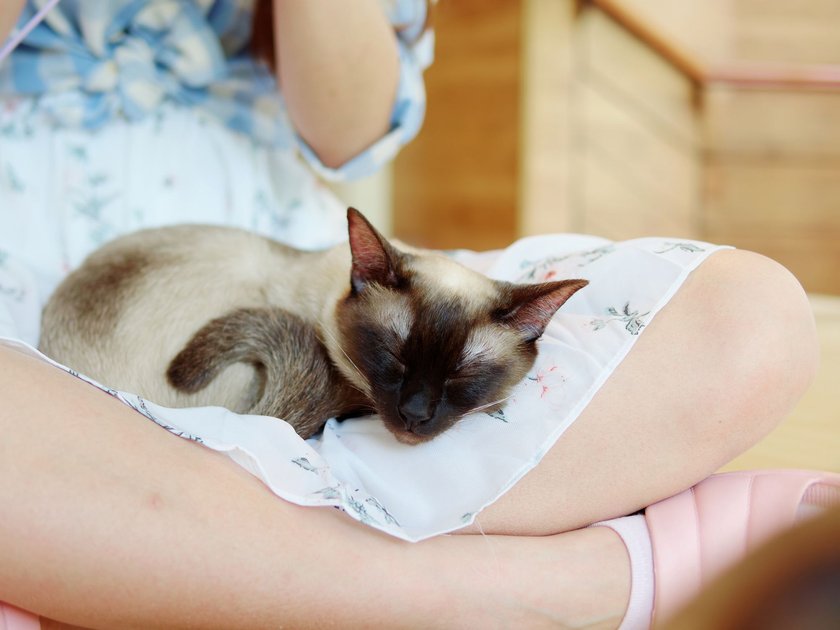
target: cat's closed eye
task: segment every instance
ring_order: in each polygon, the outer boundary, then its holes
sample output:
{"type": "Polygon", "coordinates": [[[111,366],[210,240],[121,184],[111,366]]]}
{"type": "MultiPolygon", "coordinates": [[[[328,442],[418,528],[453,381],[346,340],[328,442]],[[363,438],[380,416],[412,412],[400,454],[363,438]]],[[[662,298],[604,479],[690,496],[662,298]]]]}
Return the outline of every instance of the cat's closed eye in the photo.
{"type": "Polygon", "coordinates": [[[460,360],[449,374],[446,381],[456,383],[469,381],[482,377],[495,365],[490,352],[483,350],[478,352],[474,351],[460,360]]]}
{"type": "Polygon", "coordinates": [[[406,372],[406,367],[402,359],[393,351],[386,347],[383,353],[381,362],[382,368],[382,375],[386,381],[395,385],[401,384],[406,372]]]}
{"type": "Polygon", "coordinates": [[[478,371],[473,369],[472,371],[458,371],[448,376],[444,382],[445,386],[464,384],[475,378],[479,373],[478,371]]]}
{"type": "Polygon", "coordinates": [[[497,376],[497,371],[490,365],[482,367],[472,366],[467,370],[459,371],[451,375],[446,379],[444,384],[449,397],[455,401],[470,404],[472,398],[482,397],[491,386],[497,376]]]}
{"type": "Polygon", "coordinates": [[[395,351],[388,347],[385,347],[384,350],[390,357],[394,364],[399,365],[404,371],[405,367],[402,359],[395,351]]]}

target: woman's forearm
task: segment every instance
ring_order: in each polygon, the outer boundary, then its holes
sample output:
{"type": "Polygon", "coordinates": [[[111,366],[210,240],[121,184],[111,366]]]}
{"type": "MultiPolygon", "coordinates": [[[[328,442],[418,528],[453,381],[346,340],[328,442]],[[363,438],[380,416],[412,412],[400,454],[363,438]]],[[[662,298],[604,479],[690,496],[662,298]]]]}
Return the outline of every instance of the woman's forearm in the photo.
{"type": "Polygon", "coordinates": [[[377,0],[274,0],[274,23],[278,74],[291,119],[303,138],[327,166],[339,166],[374,142],[388,130],[399,77],[399,58],[395,35],[377,0]]]}
{"type": "Polygon", "coordinates": [[[0,5],[0,48],[6,39],[21,13],[25,0],[4,0],[0,5]]]}

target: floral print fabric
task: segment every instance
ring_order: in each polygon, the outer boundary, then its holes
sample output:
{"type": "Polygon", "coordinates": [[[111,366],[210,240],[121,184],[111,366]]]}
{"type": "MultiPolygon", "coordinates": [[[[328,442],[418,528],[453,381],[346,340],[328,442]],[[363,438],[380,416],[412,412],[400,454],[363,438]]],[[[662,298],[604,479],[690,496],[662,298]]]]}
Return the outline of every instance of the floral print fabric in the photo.
{"type": "Polygon", "coordinates": [[[231,225],[260,233],[306,249],[325,247],[346,239],[346,209],[291,151],[260,144],[230,129],[210,114],[164,103],[155,114],[138,121],[114,120],[96,132],[41,124],[37,104],[30,98],[0,100],[0,250],[24,263],[42,278],[44,293],[48,293],[64,274],[77,266],[93,249],[116,236],[143,228],[178,223],[203,223],[231,225]]]}
{"type": "MultiPolygon", "coordinates": [[[[289,150],[299,149],[321,176],[336,180],[355,179],[375,172],[421,129],[425,106],[422,73],[432,59],[432,32],[422,30],[427,19],[425,0],[383,0],[383,8],[396,29],[402,71],[392,114],[391,131],[367,150],[338,169],[326,168],[292,129],[274,75],[267,66],[248,54],[255,0],[115,0],[93,2],[62,0],[0,67],[0,98],[24,95],[37,97],[38,109],[48,124],[96,130],[118,118],[137,121],[154,115],[163,103],[173,103],[199,110],[260,143],[289,150]]],[[[18,26],[28,22],[46,0],[28,0],[18,26]]]]}

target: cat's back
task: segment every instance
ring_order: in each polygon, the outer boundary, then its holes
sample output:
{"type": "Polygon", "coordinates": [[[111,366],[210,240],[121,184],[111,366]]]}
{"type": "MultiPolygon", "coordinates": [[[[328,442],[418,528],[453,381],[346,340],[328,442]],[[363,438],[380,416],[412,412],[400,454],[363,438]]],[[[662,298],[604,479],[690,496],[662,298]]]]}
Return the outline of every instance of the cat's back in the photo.
{"type": "Polygon", "coordinates": [[[210,320],[237,308],[263,306],[289,290],[296,267],[306,266],[308,254],[247,231],[219,226],[181,225],[143,230],[115,239],[94,252],[60,284],[44,309],[40,349],[56,360],[119,389],[142,390],[160,401],[173,403],[173,393],[165,381],[161,367],[179,352],[195,332],[210,320]]]}
{"type": "Polygon", "coordinates": [[[290,276],[285,273],[306,254],[251,232],[227,227],[203,225],[180,225],[141,230],[115,239],[96,250],[60,284],[45,308],[44,318],[73,319],[62,326],[44,325],[46,344],[51,330],[77,326],[75,332],[90,341],[99,336],[120,331],[118,319],[132,316],[148,318],[165,311],[196,311],[200,304],[213,310],[211,304],[225,305],[264,296],[268,285],[282,286],[290,276]],[[90,317],[91,312],[99,313],[99,318],[90,317]]]}
{"type": "Polygon", "coordinates": [[[95,267],[106,265],[117,266],[124,260],[135,260],[143,263],[143,274],[128,274],[128,278],[135,281],[152,273],[163,273],[187,266],[200,270],[224,262],[231,275],[244,274],[247,278],[270,262],[288,263],[306,255],[306,253],[246,230],[224,226],[184,224],[164,227],[143,229],[114,239],[92,252],[72,275],[80,276],[79,281],[95,267]]]}

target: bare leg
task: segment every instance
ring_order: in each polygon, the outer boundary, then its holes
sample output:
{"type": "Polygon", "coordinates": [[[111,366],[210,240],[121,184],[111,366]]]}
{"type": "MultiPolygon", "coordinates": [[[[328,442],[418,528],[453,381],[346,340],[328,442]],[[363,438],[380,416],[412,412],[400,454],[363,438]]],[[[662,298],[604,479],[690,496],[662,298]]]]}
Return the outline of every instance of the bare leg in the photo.
{"type": "MultiPolygon", "coordinates": [[[[218,455],[167,434],[109,397],[42,363],[0,347],[0,506],[0,598],[77,624],[107,627],[158,626],[241,627],[308,626],[340,621],[340,626],[498,626],[552,620],[573,625],[601,621],[614,626],[627,601],[627,564],[623,547],[611,530],[598,528],[543,538],[498,536],[441,538],[409,546],[355,524],[334,511],[300,508],[277,500],[255,480],[218,455]]],[[[539,468],[481,516],[485,532],[551,533],[634,509],[691,485],[775,426],[810,381],[815,367],[813,325],[801,290],[786,272],[762,258],[742,252],[721,252],[704,264],[645,332],[633,352],[539,468]]]]}
{"type": "Polygon", "coordinates": [[[676,295],[642,334],[636,345],[586,409],[536,469],[478,517],[478,525],[468,529],[514,534],[544,534],[577,528],[597,520],[630,513],[693,485],[757,442],[784,419],[814,378],[818,361],[818,347],[813,316],[803,290],[793,276],[777,263],[751,252],[726,250],[716,253],[694,271],[676,295]]]}
{"type": "Polygon", "coordinates": [[[624,611],[630,573],[622,543],[609,529],[597,528],[546,538],[491,536],[442,537],[412,546],[355,523],[335,510],[303,508],[276,499],[263,485],[224,457],[165,432],[107,395],[44,363],[0,346],[0,429],[4,438],[0,442],[0,598],[50,617],[88,627],[188,627],[215,628],[340,626],[351,627],[541,627],[552,623],[614,628],[624,611]]]}

